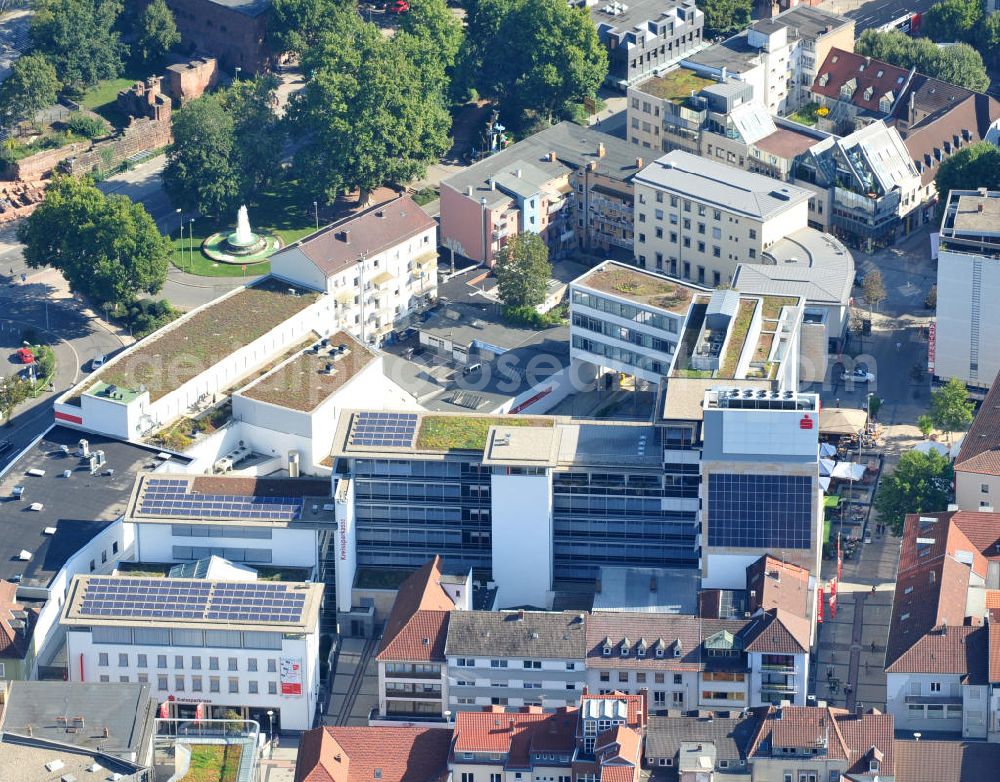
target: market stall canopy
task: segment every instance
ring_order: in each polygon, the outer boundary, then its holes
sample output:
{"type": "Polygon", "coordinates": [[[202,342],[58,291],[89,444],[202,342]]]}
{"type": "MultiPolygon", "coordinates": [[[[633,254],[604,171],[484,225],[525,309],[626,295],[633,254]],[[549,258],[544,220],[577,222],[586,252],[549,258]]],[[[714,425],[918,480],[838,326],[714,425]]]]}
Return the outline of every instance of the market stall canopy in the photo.
{"type": "Polygon", "coordinates": [[[950,452],[949,446],[943,443],[927,440],[917,444],[912,450],[923,453],[927,453],[933,450],[944,456],[949,456],[950,452]]]}
{"type": "Polygon", "coordinates": [[[820,434],[850,436],[856,435],[865,428],[867,417],[864,410],[845,408],[823,408],[820,413],[820,434]]]}
{"type": "Polygon", "coordinates": [[[850,462],[839,462],[834,465],[830,475],[834,479],[860,481],[864,476],[866,469],[864,465],[850,462]]]}

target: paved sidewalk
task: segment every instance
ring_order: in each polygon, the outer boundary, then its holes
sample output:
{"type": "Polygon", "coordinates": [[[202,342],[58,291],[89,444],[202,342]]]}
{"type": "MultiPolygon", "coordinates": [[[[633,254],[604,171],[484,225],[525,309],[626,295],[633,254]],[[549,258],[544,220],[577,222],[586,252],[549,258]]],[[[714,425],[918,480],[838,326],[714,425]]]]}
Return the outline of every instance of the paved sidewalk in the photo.
{"type": "Polygon", "coordinates": [[[265,745],[263,749],[263,757],[260,763],[260,782],[293,782],[295,766],[298,752],[298,736],[291,736],[281,735],[279,739],[279,747],[271,751],[269,746],[265,745]]]}

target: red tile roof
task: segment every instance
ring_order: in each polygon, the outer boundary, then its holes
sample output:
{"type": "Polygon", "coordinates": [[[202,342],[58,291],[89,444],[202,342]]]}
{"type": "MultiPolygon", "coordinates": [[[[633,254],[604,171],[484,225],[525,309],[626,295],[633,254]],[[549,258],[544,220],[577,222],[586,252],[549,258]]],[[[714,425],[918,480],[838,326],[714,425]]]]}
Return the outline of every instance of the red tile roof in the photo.
{"type": "Polygon", "coordinates": [[[841,88],[854,78],[856,87],[848,101],[860,108],[875,112],[880,112],[879,100],[888,92],[892,92],[894,100],[898,98],[904,87],[910,72],[906,69],[862,55],[836,48],[832,48],[817,72],[817,77],[812,86],[812,92],[834,100],[841,100],[841,88]]]}
{"type": "Polygon", "coordinates": [[[29,608],[20,604],[16,600],[17,585],[0,579],[0,659],[24,659],[28,652],[34,626],[39,613],[37,608],[29,608]],[[16,629],[11,623],[14,617],[11,613],[16,610],[23,610],[28,615],[23,619],[24,627],[16,629]]]}
{"type": "MultiPolygon", "coordinates": [[[[360,253],[366,253],[372,257],[436,226],[435,221],[408,196],[402,196],[392,201],[376,206],[366,211],[325,227],[286,248],[281,254],[299,251],[327,277],[334,275],[357,263],[360,253]],[[344,239],[344,231],[349,233],[344,239]]],[[[436,247],[429,246],[427,251],[436,252],[436,247]]]]}
{"type": "Polygon", "coordinates": [[[464,752],[507,754],[507,767],[522,767],[528,764],[532,749],[561,752],[571,755],[575,746],[575,732],[577,721],[577,709],[560,709],[553,713],[542,713],[538,707],[526,707],[519,711],[508,712],[499,707],[488,707],[482,712],[459,712],[455,719],[453,755],[464,752]]]}
{"type": "Polygon", "coordinates": [[[980,626],[963,626],[946,626],[927,632],[886,667],[886,673],[934,673],[963,675],[968,684],[986,684],[987,664],[987,628],[980,626]]]}
{"type": "Polygon", "coordinates": [[[996,538],[989,535],[992,525],[991,514],[968,513],[954,512],[938,513],[910,514],[905,518],[898,570],[900,574],[936,561],[947,555],[971,562],[972,569],[981,576],[985,577],[988,563],[982,553],[985,544],[990,545],[996,538]]]}
{"type": "Polygon", "coordinates": [[[885,777],[892,777],[895,769],[894,734],[894,721],[892,715],[879,713],[875,711],[859,715],[834,711],[835,720],[849,754],[850,762],[846,773],[865,774],[869,772],[870,751],[874,748],[880,755],[880,776],[885,777]]]}
{"type": "Polygon", "coordinates": [[[440,557],[435,557],[406,579],[400,587],[388,619],[377,658],[378,660],[425,661],[435,660],[443,662],[447,631],[448,618],[454,604],[441,585],[440,557]]]}
{"type": "Polygon", "coordinates": [[[1000,683],[1000,623],[991,623],[988,626],[987,632],[988,658],[987,676],[990,683],[1000,683]]]}
{"type": "Polygon", "coordinates": [[[973,94],[956,104],[949,110],[928,118],[900,134],[911,157],[921,174],[922,184],[927,184],[935,178],[941,161],[947,158],[959,148],[958,144],[965,145],[978,142],[984,139],[992,122],[1000,117],[1000,102],[986,95],[973,94]],[[962,131],[968,131],[971,137],[967,142],[962,131]]]}
{"type": "Polygon", "coordinates": [[[955,470],[959,471],[993,475],[1000,475],[1000,382],[994,382],[981,405],[968,432],[962,442],[961,448],[954,464],[955,470]]]}
{"type": "Polygon", "coordinates": [[[1000,765],[1000,744],[977,741],[951,740],[931,740],[923,739],[919,741],[901,740],[894,742],[896,780],[900,782],[977,782],[995,779],[997,769],[1000,765]]]}
{"type": "Polygon", "coordinates": [[[383,782],[432,782],[447,778],[447,762],[452,733],[448,730],[438,728],[426,729],[403,727],[324,727],[307,731],[300,739],[295,771],[295,782],[374,782],[377,778],[383,782]]]}
{"type": "Polygon", "coordinates": [[[808,617],[811,594],[809,587],[809,572],[805,569],[766,554],[746,568],[746,584],[749,592],[748,609],[752,613],[760,609],[767,611],[771,609],[778,608],[801,617],[808,617]]]}
{"type": "Polygon", "coordinates": [[[800,654],[809,651],[811,631],[809,620],[780,609],[775,608],[756,618],[744,634],[744,649],[749,652],[772,654],[800,654]]]}
{"type": "Polygon", "coordinates": [[[972,545],[986,560],[1000,560],[1000,513],[992,512],[968,511],[958,511],[951,514],[951,523],[961,531],[972,545]]]}

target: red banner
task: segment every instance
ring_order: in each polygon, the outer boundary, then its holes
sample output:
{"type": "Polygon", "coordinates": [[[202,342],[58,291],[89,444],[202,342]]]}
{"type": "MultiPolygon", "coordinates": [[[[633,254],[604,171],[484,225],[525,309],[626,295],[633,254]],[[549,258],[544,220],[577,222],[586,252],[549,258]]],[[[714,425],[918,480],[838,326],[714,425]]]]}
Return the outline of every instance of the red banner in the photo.
{"type": "Polygon", "coordinates": [[[842,570],[843,562],[841,550],[841,541],[839,533],[837,536],[837,579],[842,578],[842,570]]]}
{"type": "Polygon", "coordinates": [[[160,719],[169,719],[169,701],[165,701],[160,704],[159,713],[160,719]]]}
{"type": "Polygon", "coordinates": [[[936,356],[936,321],[931,321],[928,326],[928,373],[933,376],[935,372],[936,356]]]}
{"type": "Polygon", "coordinates": [[[830,615],[832,619],[836,617],[837,597],[837,579],[835,578],[830,581],[830,588],[829,605],[830,615]]]}
{"type": "Polygon", "coordinates": [[[817,623],[824,623],[824,591],[822,586],[817,587],[817,623]]]}
{"type": "Polygon", "coordinates": [[[195,716],[195,720],[200,721],[205,718],[206,704],[204,703],[199,703],[196,705],[195,716]]]}

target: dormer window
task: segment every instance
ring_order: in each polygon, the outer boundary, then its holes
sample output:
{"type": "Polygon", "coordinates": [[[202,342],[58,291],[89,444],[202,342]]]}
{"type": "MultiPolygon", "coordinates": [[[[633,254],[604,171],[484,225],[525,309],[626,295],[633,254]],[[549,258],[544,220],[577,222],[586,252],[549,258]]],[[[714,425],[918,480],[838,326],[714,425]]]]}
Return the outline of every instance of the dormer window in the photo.
{"type": "Polygon", "coordinates": [[[621,657],[628,657],[630,653],[631,646],[631,642],[629,638],[625,637],[621,644],[621,657]]]}
{"type": "Polygon", "coordinates": [[[604,642],[603,649],[603,657],[610,657],[612,653],[612,642],[610,637],[606,637],[604,642]]]}
{"type": "Polygon", "coordinates": [[[827,73],[821,75],[819,79],[819,84],[821,87],[825,87],[829,81],[830,75],[827,73]]]}
{"type": "Polygon", "coordinates": [[[863,94],[866,101],[870,100],[873,95],[873,87],[869,86],[865,90],[863,94]]]}
{"type": "Polygon", "coordinates": [[[880,770],[880,762],[876,759],[871,759],[869,765],[869,771],[872,773],[878,773],[880,770]]]}
{"type": "Polygon", "coordinates": [[[646,654],[647,648],[646,644],[641,641],[637,648],[637,658],[645,658],[646,654]]]}

